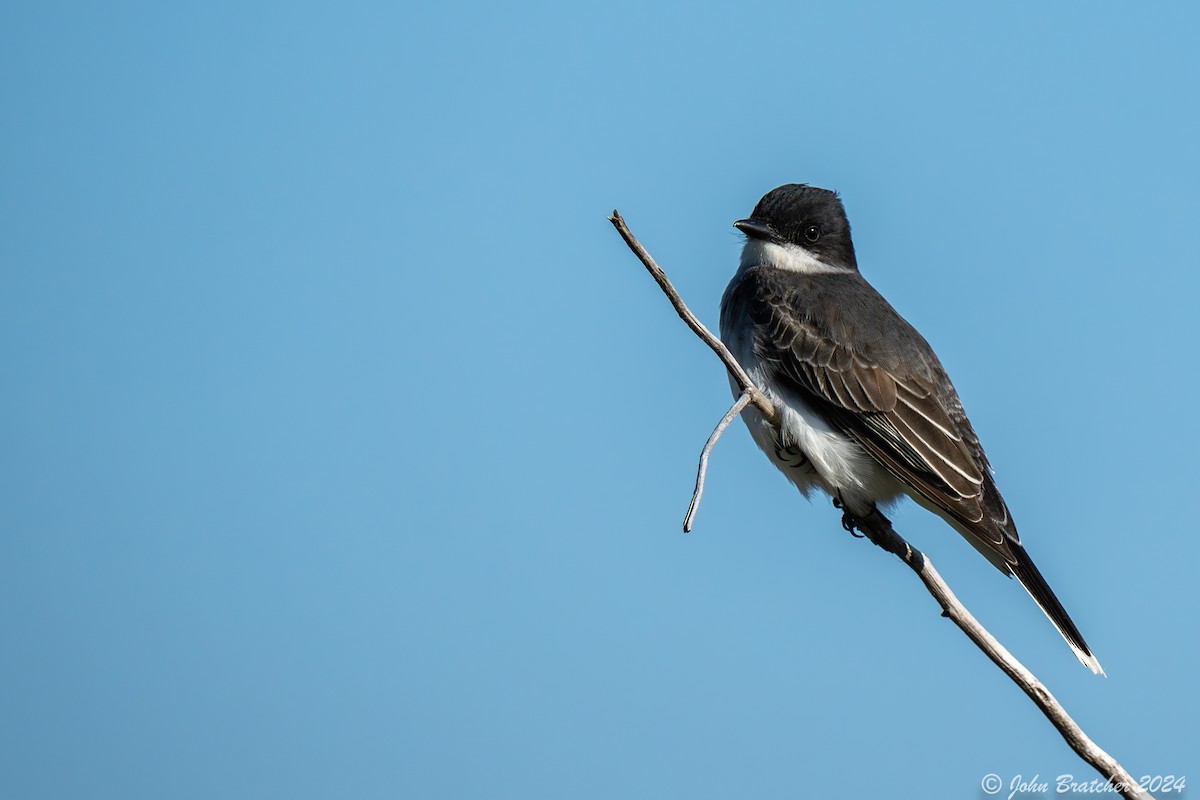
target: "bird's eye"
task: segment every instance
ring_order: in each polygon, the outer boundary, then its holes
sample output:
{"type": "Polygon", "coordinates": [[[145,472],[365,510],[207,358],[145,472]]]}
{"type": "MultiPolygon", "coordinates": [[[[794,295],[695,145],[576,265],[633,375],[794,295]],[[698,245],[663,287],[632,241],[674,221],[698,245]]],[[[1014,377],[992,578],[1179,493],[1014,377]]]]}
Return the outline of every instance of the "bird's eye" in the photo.
{"type": "Polygon", "coordinates": [[[817,225],[809,225],[804,229],[803,234],[809,242],[816,242],[820,237],[822,232],[820,227],[817,225]]]}

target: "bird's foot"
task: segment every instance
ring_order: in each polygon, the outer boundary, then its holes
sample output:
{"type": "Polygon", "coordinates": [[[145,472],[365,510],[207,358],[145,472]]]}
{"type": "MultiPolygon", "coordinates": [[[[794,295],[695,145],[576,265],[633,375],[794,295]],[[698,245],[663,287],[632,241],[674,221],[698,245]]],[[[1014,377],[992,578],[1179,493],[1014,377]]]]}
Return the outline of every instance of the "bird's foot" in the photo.
{"type": "Polygon", "coordinates": [[[919,551],[915,551],[908,543],[893,530],[890,521],[873,503],[865,516],[856,515],[847,509],[844,500],[839,496],[833,497],[833,505],[838,509],[843,511],[842,524],[843,528],[857,538],[867,538],[874,544],[896,555],[915,569],[921,569],[923,556],[919,551]]]}
{"type": "Polygon", "coordinates": [[[839,495],[833,497],[832,502],[835,508],[843,512],[841,523],[843,528],[853,536],[857,538],[864,538],[865,534],[857,531],[863,530],[862,520],[847,509],[839,493],[839,495]]]}

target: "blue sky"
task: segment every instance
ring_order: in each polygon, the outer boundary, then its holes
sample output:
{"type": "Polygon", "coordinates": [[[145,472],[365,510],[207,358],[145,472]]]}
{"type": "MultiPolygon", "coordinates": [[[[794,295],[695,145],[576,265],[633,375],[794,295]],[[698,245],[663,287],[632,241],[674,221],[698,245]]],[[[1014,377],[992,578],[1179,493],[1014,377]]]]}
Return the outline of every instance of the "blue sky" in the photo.
{"type": "Polygon", "coordinates": [[[8,3],[0,14],[0,442],[0,795],[24,798],[606,798],[981,797],[982,776],[1092,776],[1029,702],[956,631],[904,566],[843,532],[829,504],[802,500],[737,427],[719,444],[695,533],[679,533],[700,446],[730,401],[720,365],[681,323],[604,218],[616,206],[710,326],[740,249],[731,224],[776,184],[804,181],[843,193],[863,272],[938,349],[984,442],[1026,544],[1109,672],[1102,680],[1083,670],[1029,598],[930,514],[908,506],[893,516],[981,620],[1061,698],[1091,736],[1136,774],[1200,776],[1196,754],[1196,449],[1196,217],[1200,207],[1197,11],[1118,4],[575,4],[8,3]]]}

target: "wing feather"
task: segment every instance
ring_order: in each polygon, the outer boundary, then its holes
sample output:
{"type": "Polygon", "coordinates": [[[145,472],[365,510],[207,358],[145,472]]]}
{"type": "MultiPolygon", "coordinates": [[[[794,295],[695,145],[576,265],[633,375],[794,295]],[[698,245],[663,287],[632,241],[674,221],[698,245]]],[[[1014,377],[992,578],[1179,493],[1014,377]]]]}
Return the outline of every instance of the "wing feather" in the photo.
{"type": "Polygon", "coordinates": [[[984,491],[986,466],[971,430],[954,419],[961,414],[956,397],[949,405],[940,397],[935,370],[900,373],[894,365],[890,370],[869,352],[853,351],[809,320],[798,317],[785,296],[775,296],[760,306],[765,335],[758,342],[763,355],[778,365],[780,373],[825,406],[832,419],[907,484],[967,526],[982,522],[988,510],[984,491]]]}

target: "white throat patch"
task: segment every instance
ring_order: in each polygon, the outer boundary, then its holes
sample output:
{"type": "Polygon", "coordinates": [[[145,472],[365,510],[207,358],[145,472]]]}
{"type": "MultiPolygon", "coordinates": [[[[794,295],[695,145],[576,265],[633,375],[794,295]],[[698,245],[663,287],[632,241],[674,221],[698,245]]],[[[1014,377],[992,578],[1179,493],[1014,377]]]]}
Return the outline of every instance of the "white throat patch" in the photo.
{"type": "Polygon", "coordinates": [[[742,270],[761,265],[796,272],[809,274],[832,273],[844,273],[850,270],[825,263],[803,248],[791,243],[776,243],[750,237],[746,243],[742,252],[740,267],[742,270]]]}

